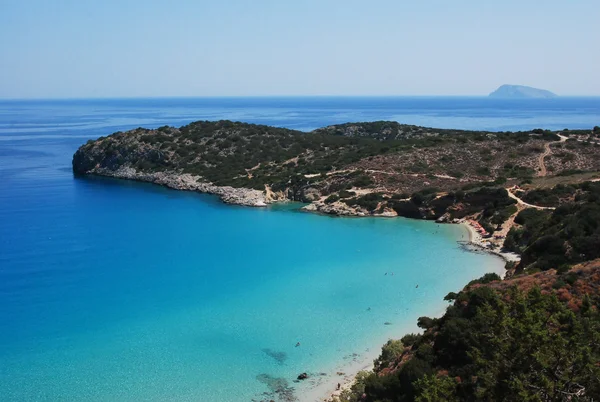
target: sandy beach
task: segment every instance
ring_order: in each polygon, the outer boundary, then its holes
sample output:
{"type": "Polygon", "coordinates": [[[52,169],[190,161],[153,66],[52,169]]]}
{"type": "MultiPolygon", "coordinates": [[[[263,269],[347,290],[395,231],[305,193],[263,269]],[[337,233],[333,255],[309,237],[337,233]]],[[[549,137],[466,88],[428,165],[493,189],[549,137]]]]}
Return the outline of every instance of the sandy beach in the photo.
{"type": "Polygon", "coordinates": [[[300,402],[328,402],[332,401],[334,397],[339,396],[343,390],[348,389],[354,384],[356,375],[362,371],[372,371],[374,366],[373,362],[380,354],[382,344],[369,350],[361,355],[353,357],[350,362],[344,361],[338,365],[335,372],[330,373],[326,376],[323,376],[309,380],[306,388],[302,387],[298,389],[298,398],[300,402]],[[340,389],[336,388],[340,383],[340,389]]]}
{"type": "Polygon", "coordinates": [[[465,227],[469,234],[469,244],[474,247],[482,251],[490,253],[499,256],[507,262],[519,262],[521,257],[517,254],[512,252],[503,251],[501,245],[504,239],[500,242],[489,239],[485,239],[476,229],[470,222],[465,220],[465,221],[459,223],[465,227]]]}

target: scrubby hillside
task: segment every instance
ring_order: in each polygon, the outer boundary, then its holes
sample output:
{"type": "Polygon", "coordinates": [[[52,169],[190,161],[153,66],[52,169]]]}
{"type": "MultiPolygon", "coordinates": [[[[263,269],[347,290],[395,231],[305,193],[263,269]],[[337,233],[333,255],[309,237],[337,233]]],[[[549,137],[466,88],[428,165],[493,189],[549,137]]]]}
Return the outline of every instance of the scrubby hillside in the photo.
{"type": "Polygon", "coordinates": [[[581,184],[563,185],[558,185],[550,189],[535,189],[525,192],[522,199],[533,204],[554,207],[556,209],[526,209],[520,212],[515,219],[516,224],[509,233],[504,243],[505,247],[522,255],[520,269],[539,269],[543,270],[553,268],[567,270],[569,266],[580,262],[600,258],[600,182],[586,182],[581,184]]]}
{"type": "Polygon", "coordinates": [[[199,191],[217,194],[226,202],[257,206],[287,199],[312,203],[304,209],[337,215],[370,216],[400,216],[450,221],[466,218],[474,219],[490,234],[498,231],[503,239],[523,205],[507,189],[515,185],[528,186],[541,179],[564,178],[570,182],[581,176],[600,170],[600,130],[552,132],[538,129],[527,132],[493,132],[438,129],[399,124],[395,122],[350,123],[326,127],[307,133],[280,128],[227,121],[200,121],[178,128],[164,126],[154,130],[140,128],[103,137],[82,146],[74,155],[73,168],[76,174],[93,174],[148,181],[178,189],[199,191]]]}
{"type": "MultiPolygon", "coordinates": [[[[555,133],[539,130],[530,132],[502,133],[436,129],[398,124],[393,122],[352,123],[327,127],[307,133],[280,128],[227,121],[210,122],[200,121],[178,128],[164,127],[154,130],[140,128],[103,137],[82,146],[74,155],[73,168],[76,173],[116,176],[124,169],[146,175],[160,173],[193,176],[196,181],[221,186],[265,190],[265,186],[284,193],[285,198],[304,201],[313,201],[340,191],[353,189],[401,195],[413,193],[427,187],[443,191],[456,190],[471,183],[521,181],[534,177],[539,169],[537,158],[544,150],[544,144],[560,139],[555,133]]],[[[569,161],[565,164],[551,163],[554,174],[579,170],[600,170],[600,162],[596,148],[587,154],[566,146],[558,157],[569,161]]]]}

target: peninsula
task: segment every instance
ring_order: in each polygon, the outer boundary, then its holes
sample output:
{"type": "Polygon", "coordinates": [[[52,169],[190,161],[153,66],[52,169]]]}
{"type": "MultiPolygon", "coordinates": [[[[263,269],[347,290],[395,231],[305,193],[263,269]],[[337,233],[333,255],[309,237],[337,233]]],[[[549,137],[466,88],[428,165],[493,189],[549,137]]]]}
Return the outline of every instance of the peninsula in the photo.
{"type": "Polygon", "coordinates": [[[534,88],[532,87],[520,85],[508,85],[506,84],[501,86],[496,90],[488,95],[491,97],[498,98],[552,98],[557,97],[557,95],[547,90],[534,88]]]}
{"type": "Polygon", "coordinates": [[[391,217],[395,216],[470,224],[476,244],[494,252],[519,256],[508,263],[505,281],[492,273],[470,283],[463,291],[448,294],[445,299],[452,304],[441,318],[421,317],[418,322],[423,334],[410,334],[386,344],[372,371],[359,374],[353,382],[336,391],[333,399],[342,402],[504,400],[573,400],[592,401],[600,397],[600,127],[586,130],[503,132],[449,130],[405,125],[394,122],[349,123],[326,127],[306,133],[287,129],[227,121],[199,121],[179,128],[137,129],[92,140],[78,149],[73,158],[73,169],[76,175],[97,175],[151,182],[172,188],[216,194],[225,202],[259,207],[288,200],[307,202],[305,210],[335,215],[391,217]]]}
{"type": "Polygon", "coordinates": [[[157,129],[135,129],[92,140],[78,149],[73,158],[73,171],[80,175],[97,175],[150,182],[176,189],[216,194],[226,203],[260,207],[289,200],[307,203],[304,210],[334,215],[402,217],[436,220],[440,222],[468,222],[473,229],[474,243],[507,257],[502,251],[517,251],[518,246],[505,247],[518,214],[525,209],[549,211],[555,206],[538,203],[539,192],[558,184],[574,185],[599,176],[595,172],[600,171],[600,128],[554,132],[540,129],[524,132],[493,132],[438,129],[387,122],[350,123],[325,127],[307,133],[281,128],[227,121],[200,121],[178,128],[164,126],[157,129]]]}

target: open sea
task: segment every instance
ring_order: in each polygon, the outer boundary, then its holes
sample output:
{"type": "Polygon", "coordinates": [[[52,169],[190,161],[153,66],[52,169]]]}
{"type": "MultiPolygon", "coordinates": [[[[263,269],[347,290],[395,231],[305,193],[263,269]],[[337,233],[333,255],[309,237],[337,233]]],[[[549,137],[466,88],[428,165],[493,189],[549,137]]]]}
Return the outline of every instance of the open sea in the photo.
{"type": "Polygon", "coordinates": [[[500,272],[504,263],[496,257],[464,251],[458,242],[468,236],[462,227],[407,219],[335,218],[299,212],[296,204],[257,209],[223,205],[213,196],[169,190],[153,185],[98,178],[74,178],[71,171],[72,153],[89,139],[140,126],[182,125],[199,119],[229,119],[305,130],[348,121],[396,120],[403,123],[446,128],[501,130],[584,128],[600,125],[600,98],[561,98],[545,100],[503,100],[484,98],[218,98],[27,101],[0,101],[0,401],[242,401],[279,399],[271,392],[289,385],[300,400],[313,401],[340,381],[337,371],[349,372],[370,361],[387,339],[415,330],[418,316],[441,314],[445,307],[442,297],[489,271],[500,272]],[[305,371],[312,377],[301,385],[292,380],[305,371]]]}

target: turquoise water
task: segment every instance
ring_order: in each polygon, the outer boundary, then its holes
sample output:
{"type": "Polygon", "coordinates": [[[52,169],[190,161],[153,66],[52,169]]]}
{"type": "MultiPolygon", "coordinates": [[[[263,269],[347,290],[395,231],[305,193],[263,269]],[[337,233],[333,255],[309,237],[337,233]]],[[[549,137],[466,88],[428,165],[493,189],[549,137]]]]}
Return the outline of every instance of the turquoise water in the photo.
{"type": "MultiPolygon", "coordinates": [[[[466,235],[461,227],[414,220],[334,218],[298,212],[296,205],[257,209],[221,205],[214,197],[169,190],[151,185],[104,179],[75,179],[70,172],[70,159],[77,146],[89,138],[140,125],[182,124],[199,118],[244,115],[248,120],[292,127],[325,125],[354,114],[372,120],[388,117],[389,112],[415,114],[414,110],[402,109],[404,99],[396,106],[367,100],[322,105],[323,100],[265,104],[263,98],[255,105],[250,101],[170,101],[0,102],[0,394],[3,400],[128,401],[135,400],[242,401],[270,399],[268,378],[280,378],[296,389],[296,396],[307,395],[306,386],[292,382],[300,372],[324,373],[323,382],[338,382],[335,372],[352,360],[370,354],[389,337],[399,337],[413,328],[418,316],[441,312],[443,295],[461,288],[468,280],[502,267],[502,261],[491,256],[466,252],[456,242],[466,235]]],[[[439,107],[437,99],[428,107],[418,100],[423,118],[437,114],[443,118],[468,114],[493,114],[487,103],[477,113],[470,99],[463,108],[439,107]]],[[[599,100],[589,99],[576,102],[565,119],[598,120],[599,100]]],[[[514,124],[525,112],[517,107],[511,124],[507,105],[495,104],[506,125],[514,124]]],[[[555,120],[556,114],[540,103],[530,113],[555,120]]]]}

